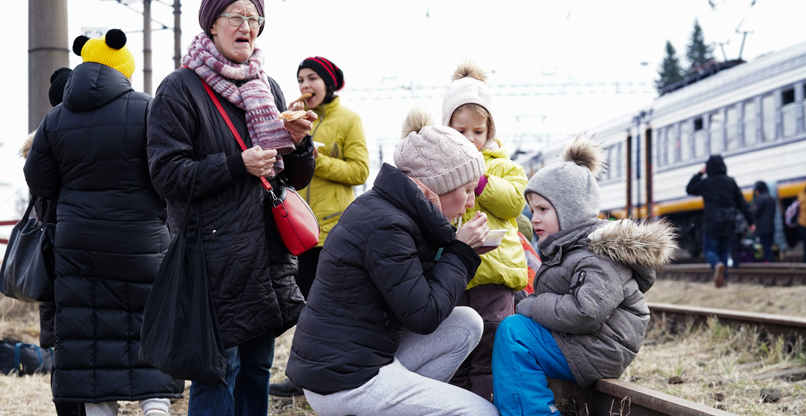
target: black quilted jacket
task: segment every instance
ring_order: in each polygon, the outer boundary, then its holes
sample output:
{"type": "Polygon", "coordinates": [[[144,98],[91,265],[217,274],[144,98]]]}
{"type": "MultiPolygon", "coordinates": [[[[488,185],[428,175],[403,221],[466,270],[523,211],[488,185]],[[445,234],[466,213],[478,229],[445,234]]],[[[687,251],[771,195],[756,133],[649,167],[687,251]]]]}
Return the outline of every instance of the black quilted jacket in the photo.
{"type": "Polygon", "coordinates": [[[118,71],[98,63],[84,63],[75,68],[66,86],[64,102],[45,117],[37,130],[24,170],[31,192],[44,198],[58,198],[55,240],[55,335],[55,367],[52,383],[54,402],[101,402],[121,400],[138,400],[155,397],[180,397],[184,384],[139,361],[138,356],[142,311],[156,274],[170,242],[163,203],[150,181],[146,153],[146,117],[151,98],[132,89],[128,80],[118,71]]]}
{"type": "MultiPolygon", "coordinates": [[[[207,270],[225,347],[233,346],[260,335],[273,328],[278,332],[294,325],[304,302],[294,279],[297,269],[297,258],[289,254],[276,231],[271,215],[265,217],[266,193],[257,177],[248,174],[242,160],[240,147],[206,92],[200,78],[192,70],[181,68],[168,75],[157,90],[148,119],[148,159],[151,179],[158,193],[167,200],[168,226],[172,233],[180,232],[194,164],[198,166],[198,175],[193,194],[194,204],[201,204],[202,229],[207,270]]],[[[281,175],[299,190],[310,182],[314,169],[313,145],[308,137],[296,151],[283,156],[285,168],[281,175]]],[[[244,112],[219,95],[219,99],[248,148],[252,146],[248,133],[244,112]]],[[[277,84],[272,81],[272,92],[279,111],[285,111],[284,98],[277,84]]]]}
{"type": "Polygon", "coordinates": [[[296,329],[286,373],[299,386],[317,393],[326,394],[358,387],[377,375],[380,368],[392,363],[404,328],[419,334],[428,334],[434,331],[453,310],[457,300],[480,265],[480,257],[466,244],[454,239],[454,230],[446,218],[404,173],[385,163],[375,180],[372,190],[358,197],[344,212],[323,246],[314,283],[296,329]],[[443,248],[440,259],[435,261],[439,248],[443,248]]]}

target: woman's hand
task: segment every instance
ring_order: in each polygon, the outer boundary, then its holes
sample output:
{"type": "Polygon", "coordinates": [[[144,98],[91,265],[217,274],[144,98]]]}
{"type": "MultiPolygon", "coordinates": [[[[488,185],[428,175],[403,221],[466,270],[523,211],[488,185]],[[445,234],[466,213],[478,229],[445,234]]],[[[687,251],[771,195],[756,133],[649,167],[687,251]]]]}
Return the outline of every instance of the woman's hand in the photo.
{"type": "Polygon", "coordinates": [[[487,247],[481,248],[490,230],[489,225],[488,227],[486,214],[479,212],[470,220],[462,225],[461,229],[456,232],[456,239],[465,243],[479,253],[479,249],[484,252],[479,254],[487,253],[496,247],[487,247]]]}
{"type": "Polygon", "coordinates": [[[273,149],[264,150],[259,146],[255,146],[242,152],[242,156],[248,173],[258,177],[263,177],[270,174],[276,159],[277,151],[273,149]]]}
{"type": "MultiPolygon", "coordinates": [[[[311,130],[313,121],[317,120],[318,116],[312,111],[308,109],[306,116],[291,122],[283,120],[285,128],[291,135],[295,145],[299,146],[311,130]]],[[[289,107],[289,111],[300,111],[304,109],[302,102],[295,102],[289,107]]]]}

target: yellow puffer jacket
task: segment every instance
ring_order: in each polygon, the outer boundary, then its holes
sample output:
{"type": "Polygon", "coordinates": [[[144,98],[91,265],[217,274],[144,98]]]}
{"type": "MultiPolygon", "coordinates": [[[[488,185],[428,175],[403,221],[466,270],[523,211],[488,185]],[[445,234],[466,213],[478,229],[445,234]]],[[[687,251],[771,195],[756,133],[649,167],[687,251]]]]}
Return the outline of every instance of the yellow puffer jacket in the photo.
{"type": "Polygon", "coordinates": [[[359,115],[340,104],[340,98],[336,97],[331,103],[319,105],[315,110],[319,118],[313,122],[311,134],[314,140],[325,144],[318,148],[314,176],[308,187],[298,191],[311,207],[319,222],[321,232],[318,247],[322,246],[329,232],[337,222],[342,212],[355,198],[353,186],[365,184],[369,174],[369,157],[362,123],[359,115]]]}
{"type": "Polygon", "coordinates": [[[476,274],[469,284],[467,289],[486,284],[502,284],[516,291],[521,290],[527,286],[527,264],[523,248],[519,240],[516,219],[521,213],[526,203],[524,193],[528,180],[522,167],[510,160],[499,139],[495,139],[497,149],[486,149],[482,151],[485,161],[487,183],[481,195],[476,197],[474,207],[468,210],[462,219],[463,223],[468,221],[479,211],[486,213],[489,229],[504,229],[508,230],[499,248],[481,256],[482,262],[476,274]]]}

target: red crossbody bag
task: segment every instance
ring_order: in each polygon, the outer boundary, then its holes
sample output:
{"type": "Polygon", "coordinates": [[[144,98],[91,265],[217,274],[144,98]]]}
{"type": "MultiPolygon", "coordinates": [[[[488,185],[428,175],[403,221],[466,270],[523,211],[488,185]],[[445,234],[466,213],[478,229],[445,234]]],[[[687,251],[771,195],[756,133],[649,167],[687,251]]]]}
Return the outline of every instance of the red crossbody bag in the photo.
{"type": "MultiPolygon", "coordinates": [[[[273,217],[281,238],[291,254],[297,256],[318,245],[320,232],[318,222],[312,210],[300,195],[290,186],[283,184],[277,196],[268,180],[264,177],[260,177],[261,183],[269,195],[273,217]]],[[[204,87],[243,151],[247,150],[246,146],[220,102],[208,84],[202,80],[204,87]]]]}

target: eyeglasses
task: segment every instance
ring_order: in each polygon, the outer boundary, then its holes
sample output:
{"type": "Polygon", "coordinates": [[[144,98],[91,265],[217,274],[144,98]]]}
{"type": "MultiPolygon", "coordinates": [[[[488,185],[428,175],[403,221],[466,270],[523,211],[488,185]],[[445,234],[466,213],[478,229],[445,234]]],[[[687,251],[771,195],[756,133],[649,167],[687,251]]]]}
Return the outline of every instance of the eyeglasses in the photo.
{"type": "Polygon", "coordinates": [[[240,27],[243,23],[245,19],[249,26],[255,28],[261,27],[265,21],[265,17],[253,16],[249,16],[249,17],[238,14],[222,14],[217,17],[226,17],[230,25],[240,27]]]}

